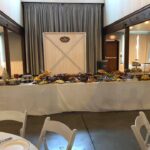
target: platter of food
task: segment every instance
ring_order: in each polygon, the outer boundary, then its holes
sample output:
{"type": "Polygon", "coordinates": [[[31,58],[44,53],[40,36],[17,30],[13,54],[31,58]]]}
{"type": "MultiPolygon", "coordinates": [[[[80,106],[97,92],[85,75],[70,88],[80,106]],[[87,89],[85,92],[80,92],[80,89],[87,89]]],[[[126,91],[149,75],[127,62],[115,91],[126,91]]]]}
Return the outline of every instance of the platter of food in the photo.
{"type": "Polygon", "coordinates": [[[24,84],[27,83],[40,85],[49,84],[56,84],[73,83],[77,83],[82,82],[86,83],[97,82],[103,82],[126,81],[130,81],[134,80],[139,81],[145,80],[144,81],[150,80],[150,72],[142,72],[142,70],[138,68],[134,68],[132,69],[124,71],[126,72],[116,71],[112,72],[108,72],[102,69],[98,70],[96,74],[88,73],[69,74],[68,73],[54,74],[48,71],[44,71],[44,72],[36,76],[33,76],[29,74],[27,75],[15,75],[14,78],[8,79],[4,81],[3,79],[0,79],[0,85],[18,85],[22,83],[24,84]]]}

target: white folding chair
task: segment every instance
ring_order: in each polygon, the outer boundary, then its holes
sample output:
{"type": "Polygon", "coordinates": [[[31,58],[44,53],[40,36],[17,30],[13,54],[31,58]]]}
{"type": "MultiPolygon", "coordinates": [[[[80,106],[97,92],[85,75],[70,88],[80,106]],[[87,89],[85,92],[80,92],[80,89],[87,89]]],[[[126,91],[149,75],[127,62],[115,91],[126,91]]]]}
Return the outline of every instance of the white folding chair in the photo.
{"type": "Polygon", "coordinates": [[[45,149],[48,150],[48,147],[46,141],[46,133],[47,131],[56,133],[63,136],[68,142],[67,149],[67,150],[71,150],[75,137],[77,131],[76,129],[72,130],[69,127],[62,123],[58,121],[54,121],[50,120],[50,117],[47,117],[45,120],[43,127],[41,131],[41,132],[37,146],[40,150],[40,145],[44,142],[45,142],[44,145],[45,149]]]}
{"type": "Polygon", "coordinates": [[[150,144],[149,146],[148,142],[150,135],[150,126],[149,122],[144,113],[145,112],[139,112],[139,116],[136,117],[135,121],[135,125],[132,125],[131,127],[136,138],[138,142],[140,147],[141,147],[141,150],[150,150],[150,144]],[[144,127],[145,127],[147,132],[146,135],[146,137],[144,138],[141,133],[141,128],[144,127]]]}
{"type": "Polygon", "coordinates": [[[27,112],[25,111],[24,113],[16,111],[0,111],[0,121],[4,121],[8,120],[9,121],[15,121],[23,123],[22,124],[22,128],[20,130],[20,136],[24,137],[25,135],[26,124],[27,116],[27,112]]]}

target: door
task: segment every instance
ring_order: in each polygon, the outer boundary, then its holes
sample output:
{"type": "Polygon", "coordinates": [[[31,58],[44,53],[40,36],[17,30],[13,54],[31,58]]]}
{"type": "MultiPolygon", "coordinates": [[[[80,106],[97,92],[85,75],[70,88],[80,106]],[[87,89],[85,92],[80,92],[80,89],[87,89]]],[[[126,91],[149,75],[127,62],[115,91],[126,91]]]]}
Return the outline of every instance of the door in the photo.
{"type": "Polygon", "coordinates": [[[105,44],[105,60],[109,60],[108,61],[107,65],[106,70],[110,72],[118,70],[118,65],[119,61],[118,63],[119,58],[118,60],[119,48],[119,42],[117,41],[106,41],[105,44]]]}

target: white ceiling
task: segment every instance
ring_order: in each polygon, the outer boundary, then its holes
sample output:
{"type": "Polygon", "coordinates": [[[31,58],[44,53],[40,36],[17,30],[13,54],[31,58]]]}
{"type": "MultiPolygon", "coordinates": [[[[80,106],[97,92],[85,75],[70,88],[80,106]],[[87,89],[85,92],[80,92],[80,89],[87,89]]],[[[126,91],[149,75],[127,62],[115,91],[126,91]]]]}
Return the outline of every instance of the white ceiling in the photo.
{"type": "Polygon", "coordinates": [[[105,19],[104,24],[105,22],[105,26],[109,25],[114,22],[126,16],[127,15],[128,15],[136,11],[137,10],[138,10],[145,6],[150,4],[150,0],[105,0],[105,4],[104,11],[105,17],[104,17],[105,19]]]}
{"type": "Polygon", "coordinates": [[[20,0],[23,2],[46,2],[59,3],[104,3],[105,0],[20,0]]]}

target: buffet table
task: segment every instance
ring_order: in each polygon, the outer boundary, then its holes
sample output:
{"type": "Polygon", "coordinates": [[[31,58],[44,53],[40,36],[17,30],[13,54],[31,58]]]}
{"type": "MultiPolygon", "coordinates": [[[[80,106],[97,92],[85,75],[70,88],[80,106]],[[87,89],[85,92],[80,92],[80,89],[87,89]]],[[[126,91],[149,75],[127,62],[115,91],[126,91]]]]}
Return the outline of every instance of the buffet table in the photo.
{"type": "Polygon", "coordinates": [[[35,85],[31,85],[27,84],[15,86],[0,86],[0,110],[15,110],[22,111],[27,110],[28,114],[33,115],[43,115],[52,114],[71,111],[88,111],[92,112],[109,111],[120,111],[133,110],[150,109],[150,81],[128,81],[124,82],[123,81],[119,82],[104,82],[82,83],[73,83],[57,84],[35,85]]]}

